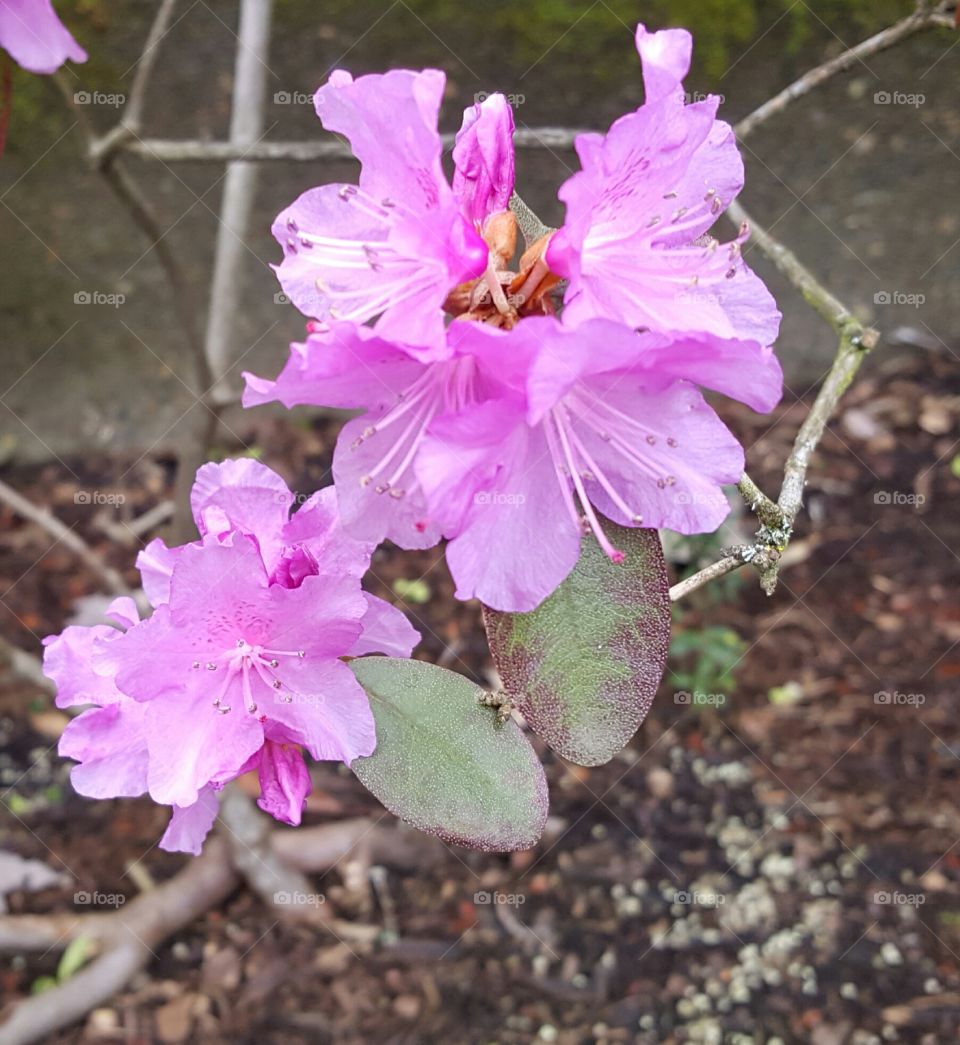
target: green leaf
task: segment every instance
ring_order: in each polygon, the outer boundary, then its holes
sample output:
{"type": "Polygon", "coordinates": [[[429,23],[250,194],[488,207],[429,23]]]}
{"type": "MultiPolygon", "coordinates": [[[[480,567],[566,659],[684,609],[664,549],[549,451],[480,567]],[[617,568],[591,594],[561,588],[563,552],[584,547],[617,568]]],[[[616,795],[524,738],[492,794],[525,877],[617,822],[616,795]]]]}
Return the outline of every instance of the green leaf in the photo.
{"type": "Polygon", "coordinates": [[[590,767],[608,762],[631,738],[650,708],[664,670],[669,643],[671,617],[667,571],[657,531],[649,529],[624,528],[604,520],[603,525],[613,544],[626,554],[623,564],[612,564],[592,536],[584,537],[579,561],[570,576],[532,613],[510,614],[483,607],[490,648],[507,692],[533,729],[563,758],[590,767]]]}
{"type": "Polygon", "coordinates": [[[85,964],[94,951],[95,946],[92,940],[81,936],[71,941],[67,946],[62,955],[57,968],[57,980],[62,983],[73,977],[85,964]]]}
{"type": "Polygon", "coordinates": [[[393,589],[396,595],[407,602],[415,604],[425,604],[431,599],[431,590],[428,584],[421,579],[413,580],[398,577],[393,583],[393,589]]]}
{"type": "Polygon", "coordinates": [[[537,842],[545,826],[548,804],[547,787],[543,769],[523,731],[512,720],[497,726],[495,711],[478,703],[485,692],[460,674],[423,662],[377,656],[355,660],[349,665],[369,696],[377,730],[378,746],[371,756],[355,760],[351,767],[361,781],[390,811],[420,829],[448,841],[488,851],[503,852],[530,848],[537,842]]]}

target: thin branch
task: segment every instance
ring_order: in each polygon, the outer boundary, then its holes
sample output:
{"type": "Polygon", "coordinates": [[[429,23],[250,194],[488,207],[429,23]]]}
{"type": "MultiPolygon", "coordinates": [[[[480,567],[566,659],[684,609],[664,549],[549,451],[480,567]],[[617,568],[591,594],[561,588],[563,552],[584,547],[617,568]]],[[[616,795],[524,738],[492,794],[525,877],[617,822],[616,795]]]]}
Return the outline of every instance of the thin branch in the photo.
{"type": "MultiPolygon", "coordinates": [[[[145,967],[166,938],[187,926],[211,908],[220,904],[238,884],[238,876],[227,855],[227,845],[215,837],[205,845],[203,854],[172,879],[136,899],[113,914],[66,920],[60,915],[47,930],[41,930],[41,916],[28,916],[31,926],[44,937],[59,928],[65,935],[48,943],[48,947],[65,946],[71,939],[86,938],[100,950],[99,956],[69,979],[48,992],[19,1001],[0,1028],[0,1045],[24,1045],[49,1038],[55,1032],[75,1022],[120,991],[135,973],[145,967]]],[[[0,917],[0,943],[21,950],[29,926],[15,917],[0,917]]]]}
{"type": "MultiPolygon", "coordinates": [[[[286,161],[299,162],[313,162],[326,159],[352,158],[353,154],[347,144],[339,140],[278,142],[260,141],[250,146],[242,147],[230,142],[210,142],[193,140],[146,139],[116,140],[114,147],[134,154],[168,163],[185,162],[222,163],[241,159],[250,162],[286,161]]],[[[539,149],[572,149],[576,137],[587,131],[573,128],[543,127],[539,128],[521,128],[515,131],[514,144],[516,148],[539,149]]],[[[453,146],[455,135],[443,134],[442,139],[445,148],[453,146]]]]}
{"type": "MultiPolygon", "coordinates": [[[[81,1019],[85,1014],[120,991],[168,938],[223,902],[244,878],[276,911],[304,920],[310,905],[273,906],[273,892],[300,888],[309,896],[313,889],[302,873],[329,871],[361,847],[380,864],[407,871],[442,859],[444,848],[438,840],[406,833],[402,826],[381,827],[379,821],[362,818],[293,831],[264,829],[271,822],[257,811],[246,796],[235,793],[224,800],[221,825],[229,838],[213,836],[206,841],[202,854],[174,877],[109,914],[0,915],[0,953],[46,952],[66,948],[73,940],[87,939],[98,956],[68,981],[40,995],[20,1001],[0,1029],[0,1045],[30,1045],[81,1019]]],[[[315,920],[357,946],[368,946],[379,933],[379,927],[358,925],[329,917],[315,920]]]]}
{"type": "Polygon", "coordinates": [[[199,311],[195,303],[193,289],[158,221],[134,179],[124,167],[114,159],[100,168],[104,179],[149,241],[173,291],[173,308],[192,354],[198,389],[201,393],[212,384],[199,330],[199,311]]]}
{"type": "Polygon", "coordinates": [[[232,862],[251,888],[278,917],[296,916],[301,918],[305,912],[317,912],[318,906],[309,907],[308,897],[316,892],[303,872],[284,863],[270,846],[271,821],[259,811],[252,801],[234,782],[223,791],[220,805],[219,826],[230,847],[232,862]],[[277,899],[282,895],[299,900],[295,903],[291,898],[284,903],[277,899]]]}
{"type": "Polygon", "coordinates": [[[834,58],[809,71],[763,104],[735,125],[734,129],[738,138],[743,139],[751,133],[760,125],[781,112],[792,102],[804,96],[834,76],[854,66],[866,58],[889,48],[921,30],[950,24],[945,13],[948,5],[942,4],[937,10],[922,7],[896,24],[887,28],[834,58]]]}
{"type": "MultiPolygon", "coordinates": [[[[228,165],[220,211],[205,341],[205,351],[215,388],[214,393],[227,390],[221,388],[235,343],[235,316],[239,312],[247,237],[256,188],[258,169],[254,163],[235,162],[228,165]]],[[[247,150],[262,136],[272,0],[241,0],[234,78],[230,134],[230,144],[247,150]]]]}
{"type": "Polygon", "coordinates": [[[872,344],[843,335],[841,339],[838,353],[809,413],[802,424],[785,467],[784,479],[778,500],[778,504],[787,520],[792,524],[802,504],[806,473],[812,455],[839,400],[851,382],[872,344]]]}
{"type": "Polygon", "coordinates": [[[819,282],[813,274],[799,260],[795,254],[777,240],[751,217],[738,201],[732,201],[725,214],[735,224],[749,226],[750,240],[770,258],[781,272],[800,292],[809,305],[817,311],[841,337],[845,335],[863,340],[868,349],[874,347],[879,337],[878,331],[863,326],[852,312],[819,282]]]}
{"type": "Polygon", "coordinates": [[[737,569],[744,564],[745,560],[736,556],[726,556],[672,586],[669,591],[671,601],[676,602],[703,586],[737,569]]]}
{"type": "Polygon", "coordinates": [[[162,0],[152,25],[143,51],[137,64],[129,96],[120,122],[133,133],[138,133],[141,125],[144,104],[148,85],[159,51],[159,45],[168,31],[177,0],[162,0]]]}
{"type": "Polygon", "coordinates": [[[129,595],[130,591],[119,572],[105,562],[75,531],[64,524],[46,508],[36,505],[0,479],[0,500],[23,518],[39,526],[59,543],[71,550],[100,580],[106,589],[118,595],[129,595]]]}
{"type": "Polygon", "coordinates": [[[0,637],[0,660],[5,660],[9,669],[14,676],[42,689],[53,695],[55,691],[55,687],[52,681],[44,675],[41,662],[39,658],[22,650],[0,637]]]}
{"type": "Polygon", "coordinates": [[[780,507],[764,494],[745,472],[738,483],[738,489],[745,503],[757,516],[763,525],[772,528],[783,527],[786,522],[780,507]]]}

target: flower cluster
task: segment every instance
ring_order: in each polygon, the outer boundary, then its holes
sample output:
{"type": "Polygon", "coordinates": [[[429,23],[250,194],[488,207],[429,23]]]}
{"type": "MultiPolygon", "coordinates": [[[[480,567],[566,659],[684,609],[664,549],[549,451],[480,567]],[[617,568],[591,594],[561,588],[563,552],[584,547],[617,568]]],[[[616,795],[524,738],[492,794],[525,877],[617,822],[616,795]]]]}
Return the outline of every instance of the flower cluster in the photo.
{"type": "Polygon", "coordinates": [[[760,410],[771,410],[781,395],[782,376],[772,349],[781,318],[772,297],[740,256],[747,229],[723,244],[709,230],[743,185],[743,167],[730,125],[716,118],[717,97],[686,104],[683,87],[691,56],[691,37],[683,29],[649,33],[641,24],[635,37],[643,68],[645,103],[602,134],[582,134],[575,143],[581,167],[559,190],[567,215],[562,227],[529,244],[516,263],[517,224],[509,207],[514,185],[513,118],[505,97],[493,94],[467,110],[455,142],[452,184],[443,173],[437,119],[444,86],[443,73],[400,71],[354,78],[337,70],[315,96],[322,125],[347,137],[362,166],[358,184],[331,184],[310,190],[279,215],[273,230],[285,253],[277,272],[285,292],[311,321],[276,381],[246,374],[245,406],[271,401],[363,410],[342,429],[334,459],[334,477],[343,525],[359,539],[421,549],[448,538],[447,556],[460,598],[476,597],[502,611],[534,609],[573,570],[584,532],[592,532],[613,561],[623,558],[604,533],[603,517],[625,526],[666,527],[686,534],[715,530],[729,510],[721,487],[740,479],[743,450],[703,398],[697,385],[730,395],[760,410]]]}
{"type": "Polygon", "coordinates": [[[399,610],[361,590],[360,581],[369,564],[372,548],[344,533],[330,488],[318,492],[291,514],[294,496],[276,473],[251,459],[202,466],[193,489],[192,504],[200,540],[174,549],[155,539],[137,560],[153,613],[142,621],[132,598],[117,598],[108,609],[109,624],[90,627],[72,626],[46,641],[44,668],[57,685],[59,707],[94,705],[69,723],[61,741],[60,754],[78,761],[71,778],[78,793],[99,798],[149,794],[156,802],[172,806],[173,816],[160,844],[163,848],[197,853],[217,814],[216,791],[238,775],[255,769],[259,775],[262,808],[281,821],[297,825],[311,784],[301,751],[316,759],[349,762],[373,752],[377,740],[368,698],[343,659],[377,651],[406,658],[420,637],[399,610]]]}

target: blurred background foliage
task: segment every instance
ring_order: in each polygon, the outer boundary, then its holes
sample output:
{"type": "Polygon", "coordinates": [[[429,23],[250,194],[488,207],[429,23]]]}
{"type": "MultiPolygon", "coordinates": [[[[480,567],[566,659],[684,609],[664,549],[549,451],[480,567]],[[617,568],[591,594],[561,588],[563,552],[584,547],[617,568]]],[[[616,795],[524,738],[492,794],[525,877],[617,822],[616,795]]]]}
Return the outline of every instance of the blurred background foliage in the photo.
{"type": "MultiPolygon", "coordinates": [[[[576,68],[579,92],[589,95],[622,78],[623,62],[635,60],[623,47],[623,32],[641,20],[651,27],[686,26],[695,36],[694,77],[714,89],[749,44],[767,31],[775,31],[771,43],[788,56],[818,41],[840,44],[834,33],[847,31],[853,39],[882,27],[912,10],[911,0],[817,0],[815,6],[795,0],[603,0],[530,0],[513,4],[486,2],[464,3],[451,0],[404,0],[410,15],[430,27],[421,39],[399,38],[383,32],[383,64],[416,66],[418,49],[440,40],[469,58],[495,53],[506,70],[525,70],[548,62],[561,76],[576,68]]],[[[120,87],[129,66],[97,45],[108,30],[113,41],[130,32],[132,45],[142,40],[156,4],[142,0],[61,0],[56,5],[66,23],[91,53],[81,79],[105,91],[120,87]]],[[[376,19],[389,10],[386,1],[330,0],[320,5],[310,0],[276,0],[275,12],[277,34],[301,31],[311,38],[357,39],[371,29],[376,19]]],[[[14,95],[14,115],[28,121],[42,120],[50,107],[50,97],[43,80],[20,73],[14,95]]],[[[230,25],[235,18],[235,4],[209,0],[209,6],[230,25]]]]}

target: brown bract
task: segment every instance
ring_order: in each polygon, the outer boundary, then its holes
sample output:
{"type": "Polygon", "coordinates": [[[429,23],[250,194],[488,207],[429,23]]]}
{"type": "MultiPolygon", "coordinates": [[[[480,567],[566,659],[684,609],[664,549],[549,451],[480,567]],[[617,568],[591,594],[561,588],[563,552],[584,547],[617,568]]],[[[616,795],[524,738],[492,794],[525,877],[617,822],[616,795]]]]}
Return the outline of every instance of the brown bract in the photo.
{"type": "Polygon", "coordinates": [[[457,320],[477,321],[510,330],[522,318],[529,315],[553,314],[556,308],[548,293],[560,283],[560,278],[550,271],[544,256],[551,234],[546,234],[528,247],[521,257],[517,272],[509,267],[515,255],[517,239],[517,222],[512,211],[504,211],[488,219],[481,233],[489,249],[487,270],[479,278],[459,285],[451,292],[444,304],[444,309],[457,320]]]}

